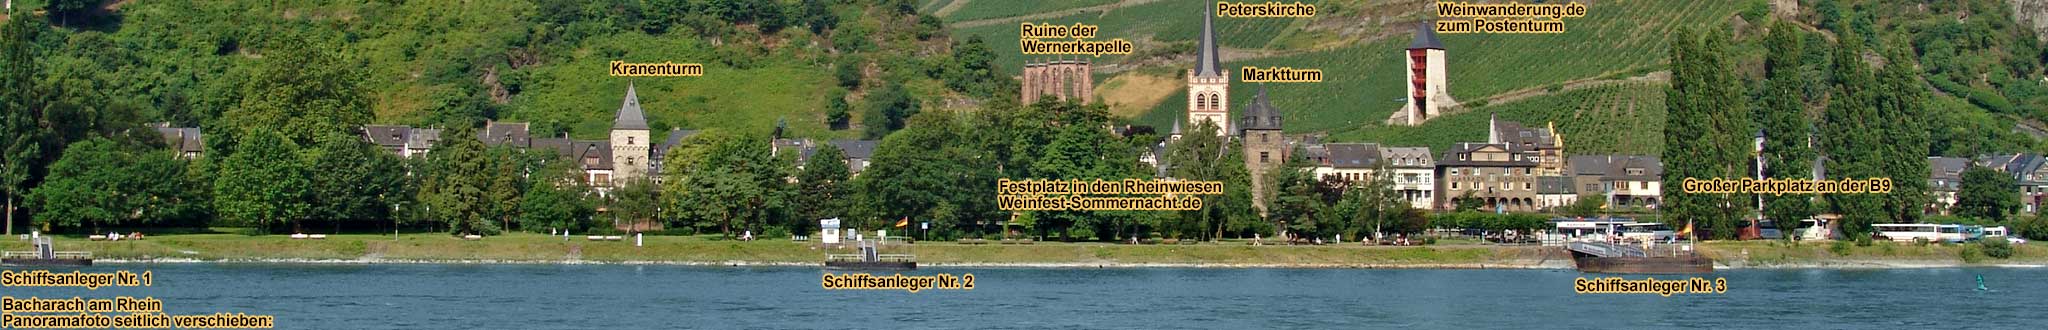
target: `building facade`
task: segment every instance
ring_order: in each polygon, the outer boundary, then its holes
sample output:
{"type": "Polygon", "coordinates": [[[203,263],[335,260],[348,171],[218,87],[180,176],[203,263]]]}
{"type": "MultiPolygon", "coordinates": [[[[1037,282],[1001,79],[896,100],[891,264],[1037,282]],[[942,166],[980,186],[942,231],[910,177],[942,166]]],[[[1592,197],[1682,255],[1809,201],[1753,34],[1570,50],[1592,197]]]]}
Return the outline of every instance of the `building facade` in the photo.
{"type": "Polygon", "coordinates": [[[1579,197],[1579,192],[1574,183],[1574,178],[1566,176],[1538,176],[1537,180],[1538,210],[1552,210],[1570,205],[1576,202],[1579,197]]]}
{"type": "Polygon", "coordinates": [[[1393,188],[1401,193],[1404,199],[1408,200],[1412,207],[1419,209],[1431,209],[1437,192],[1436,188],[1435,158],[1428,147],[1389,147],[1381,149],[1382,161],[1387,169],[1392,171],[1393,188]]]}
{"type": "Polygon", "coordinates": [[[1652,156],[1630,155],[1582,155],[1570,157],[1569,163],[1574,184],[1581,194],[1600,195],[1609,208],[1654,208],[1662,202],[1662,164],[1659,158],[1652,156]]]}
{"type": "Polygon", "coordinates": [[[1487,211],[1507,211],[1522,212],[1535,211],[1538,205],[1535,184],[1537,162],[1509,149],[1508,145],[1483,143],[1459,143],[1447,151],[1438,163],[1437,170],[1439,179],[1438,210],[1453,210],[1463,200],[1475,200],[1487,211]]]}
{"type": "Polygon", "coordinates": [[[1497,115],[1489,115],[1488,143],[1507,145],[1511,151],[1522,154],[1538,163],[1536,170],[1538,175],[1549,176],[1563,176],[1566,171],[1565,147],[1562,134],[1556,132],[1554,125],[1548,123],[1542,128],[1527,127],[1518,122],[1498,120],[1497,115]]]}
{"type": "Polygon", "coordinates": [[[1383,159],[1380,145],[1373,143],[1328,143],[1319,145],[1305,147],[1305,152],[1313,156],[1307,156],[1316,164],[1312,170],[1316,178],[1323,180],[1339,180],[1347,184],[1371,181],[1383,159]]]}
{"type": "Polygon", "coordinates": [[[1949,215],[1957,201],[1961,180],[1961,172],[1967,169],[1971,164],[1971,160],[1966,158],[1948,157],[1928,157],[1930,172],[1928,186],[1933,197],[1924,211],[1931,214],[1949,215]]]}

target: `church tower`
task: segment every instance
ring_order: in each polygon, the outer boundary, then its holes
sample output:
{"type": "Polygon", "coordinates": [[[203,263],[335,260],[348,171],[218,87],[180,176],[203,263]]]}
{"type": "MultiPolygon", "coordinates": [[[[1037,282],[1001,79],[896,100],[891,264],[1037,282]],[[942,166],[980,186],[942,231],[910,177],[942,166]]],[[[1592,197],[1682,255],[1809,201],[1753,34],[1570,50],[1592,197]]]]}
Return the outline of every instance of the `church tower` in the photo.
{"type": "Polygon", "coordinates": [[[613,178],[615,182],[633,179],[649,179],[645,176],[649,173],[651,149],[650,131],[637,98],[635,87],[630,83],[622,104],[618,111],[610,135],[611,154],[614,170],[613,178]]]}
{"type": "Polygon", "coordinates": [[[1446,51],[1436,34],[1432,23],[1427,21],[1418,24],[1414,39],[1408,47],[1404,56],[1406,72],[1407,101],[1388,124],[1415,126],[1441,115],[1440,107],[1454,103],[1447,89],[1446,64],[1446,51]]]}
{"type": "Polygon", "coordinates": [[[1187,124],[1196,125],[1205,120],[1212,122],[1219,129],[1216,133],[1220,136],[1226,136],[1235,130],[1229,121],[1227,107],[1229,103],[1228,90],[1230,77],[1220,64],[1220,56],[1213,26],[1213,6],[1205,6],[1204,15],[1198,48],[1199,53],[1196,65],[1188,74],[1188,91],[1187,124]]]}

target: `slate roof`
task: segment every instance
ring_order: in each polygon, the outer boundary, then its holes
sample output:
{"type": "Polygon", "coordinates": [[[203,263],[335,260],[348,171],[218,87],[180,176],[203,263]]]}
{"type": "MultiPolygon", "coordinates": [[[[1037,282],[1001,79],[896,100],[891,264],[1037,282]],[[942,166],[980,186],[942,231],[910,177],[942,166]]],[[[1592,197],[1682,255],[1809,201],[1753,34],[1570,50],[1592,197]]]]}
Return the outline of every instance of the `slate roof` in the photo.
{"type": "Polygon", "coordinates": [[[1432,152],[1426,147],[1387,147],[1381,148],[1382,154],[1382,158],[1387,162],[1389,167],[1402,168],[1432,168],[1434,162],[1432,152]]]}
{"type": "Polygon", "coordinates": [[[1445,49],[1434,30],[1434,25],[1432,21],[1424,21],[1417,24],[1415,37],[1407,49],[1436,49],[1440,50],[1445,49]]]}
{"type": "Polygon", "coordinates": [[[684,140],[700,132],[697,130],[689,130],[677,128],[671,130],[664,141],[657,146],[653,151],[654,155],[657,156],[656,160],[659,161],[660,157],[673,148],[679,145],[684,140]]]}
{"type": "Polygon", "coordinates": [[[1513,149],[1503,145],[1497,144],[1463,142],[1455,144],[1442,157],[1438,162],[1439,166],[1466,166],[1489,167],[1532,167],[1538,165],[1532,157],[1525,157],[1520,161],[1509,160],[1505,161],[1488,161],[1460,160],[1457,155],[1468,154],[1489,147],[1499,148],[1509,153],[1513,153],[1513,149]]]}
{"type": "Polygon", "coordinates": [[[1930,187],[1938,191],[1957,191],[1961,180],[1960,173],[1970,166],[1971,160],[1966,158],[1946,157],[1928,157],[1930,172],[1930,187]]]}
{"type": "Polygon", "coordinates": [[[1264,85],[1260,85],[1259,90],[1245,108],[1245,114],[1241,121],[1241,129],[1248,130],[1280,130],[1282,126],[1280,113],[1270,102],[1264,85]]]}
{"type": "Polygon", "coordinates": [[[1198,46],[1198,60],[1195,70],[1195,77],[1219,77],[1225,73],[1220,63],[1220,53],[1216,39],[1213,25],[1214,11],[1213,6],[1204,6],[1205,10],[1203,18],[1203,24],[1198,46]]]}
{"type": "Polygon", "coordinates": [[[492,121],[487,123],[483,133],[477,136],[486,146],[496,147],[502,145],[507,145],[517,148],[527,148],[531,146],[531,140],[529,134],[529,124],[522,122],[515,123],[509,122],[498,122],[492,121]]]}
{"type": "Polygon", "coordinates": [[[570,139],[564,138],[540,138],[531,140],[531,148],[535,150],[550,150],[556,152],[557,156],[564,157],[571,157],[572,153],[570,148],[572,144],[570,139]]]}
{"type": "Polygon", "coordinates": [[[2038,155],[2025,154],[2015,157],[2014,161],[2007,165],[2009,172],[2013,174],[2018,181],[2023,184],[2041,184],[2045,181],[2048,181],[2048,177],[2043,177],[2038,174],[2043,167],[2048,165],[2048,159],[2038,155]]]}
{"type": "Polygon", "coordinates": [[[431,149],[434,144],[439,140],[443,129],[410,129],[410,133],[407,137],[405,144],[408,149],[431,149]]]}
{"type": "Polygon", "coordinates": [[[197,127],[155,127],[155,129],[165,140],[167,146],[174,150],[184,153],[195,153],[202,152],[203,148],[203,139],[202,132],[197,127]]]}
{"type": "Polygon", "coordinates": [[[1331,143],[1322,145],[1327,154],[1325,165],[1337,168],[1371,168],[1377,165],[1381,158],[1381,151],[1379,145],[1374,143],[1331,143]]]}
{"type": "Polygon", "coordinates": [[[1568,157],[1569,172],[1574,175],[1587,176],[1598,176],[1605,180],[1629,180],[1634,181],[1661,180],[1662,166],[1660,159],[1654,156],[1626,155],[1580,155],[1568,157]],[[1639,168],[1643,171],[1638,175],[1632,175],[1627,172],[1631,168],[1639,168]]]}
{"type": "Polygon", "coordinates": [[[850,173],[858,173],[865,170],[866,160],[871,160],[879,142],[875,140],[833,140],[828,142],[842,150],[848,162],[848,169],[850,173]]]}
{"type": "Polygon", "coordinates": [[[875,140],[842,140],[831,140],[828,142],[841,149],[847,159],[871,159],[879,141],[875,140]]]}
{"type": "Polygon", "coordinates": [[[622,105],[615,118],[612,130],[648,130],[649,128],[637,97],[636,87],[630,83],[623,100],[622,105]]]}
{"type": "Polygon", "coordinates": [[[1555,140],[1551,131],[1546,128],[1529,128],[1517,122],[1501,120],[1491,120],[1493,124],[1493,133],[1500,138],[1500,143],[1508,143],[1514,152],[1527,152],[1535,149],[1555,147],[1555,140]]]}
{"type": "Polygon", "coordinates": [[[1928,157],[1931,179],[1938,179],[1959,180],[1961,172],[1969,167],[1971,162],[1969,159],[1953,157],[1928,157]]]}
{"type": "Polygon", "coordinates": [[[612,156],[612,149],[609,140],[571,140],[569,152],[564,155],[571,155],[570,158],[587,170],[604,170],[613,169],[612,156]],[[595,157],[594,162],[586,162],[585,158],[595,157]]]}
{"type": "Polygon", "coordinates": [[[2020,153],[2018,154],[1990,155],[1979,156],[1976,160],[1977,165],[1986,167],[2007,173],[2022,183],[2038,183],[2043,180],[2035,180],[2030,175],[2043,167],[2044,163],[2048,163],[2042,156],[2020,153]]]}
{"type": "Polygon", "coordinates": [[[365,125],[363,133],[366,142],[391,149],[399,149],[405,147],[410,135],[410,128],[406,126],[388,125],[365,125]]]}

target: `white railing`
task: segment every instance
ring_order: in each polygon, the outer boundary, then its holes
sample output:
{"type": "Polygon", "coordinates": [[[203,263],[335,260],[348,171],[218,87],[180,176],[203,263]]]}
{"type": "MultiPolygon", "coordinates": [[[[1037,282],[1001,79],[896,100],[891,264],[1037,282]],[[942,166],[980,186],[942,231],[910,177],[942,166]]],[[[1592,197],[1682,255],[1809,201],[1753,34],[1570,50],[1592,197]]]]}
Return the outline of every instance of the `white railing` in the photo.
{"type": "MultiPolygon", "coordinates": [[[[92,258],[92,253],[85,251],[57,251],[52,253],[54,259],[88,259],[92,258]]],[[[33,251],[6,251],[0,257],[9,258],[41,258],[37,252],[33,251]]]]}
{"type": "MultiPolygon", "coordinates": [[[[915,262],[915,256],[906,254],[878,254],[876,257],[878,262],[915,262]]],[[[864,262],[861,254],[828,254],[826,260],[832,262],[864,262]]]]}

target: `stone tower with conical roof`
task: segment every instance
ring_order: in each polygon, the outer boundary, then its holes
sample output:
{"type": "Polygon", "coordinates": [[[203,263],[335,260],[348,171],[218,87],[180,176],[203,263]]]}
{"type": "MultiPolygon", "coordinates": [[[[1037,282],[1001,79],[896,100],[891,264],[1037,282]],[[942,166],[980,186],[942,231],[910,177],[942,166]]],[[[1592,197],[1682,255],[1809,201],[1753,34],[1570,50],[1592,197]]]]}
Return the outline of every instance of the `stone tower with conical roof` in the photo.
{"type": "Polygon", "coordinates": [[[1251,177],[1254,205],[1264,216],[1267,209],[1265,197],[1268,188],[1264,184],[1266,174],[1285,163],[1291,150],[1282,134],[1282,120],[1280,111],[1271,104],[1264,85],[1260,85],[1258,92],[1246,106],[1237,127],[1241,128],[1240,136],[1247,169],[1251,177]]]}
{"type": "Polygon", "coordinates": [[[610,134],[610,140],[614,170],[613,181],[623,181],[635,179],[647,179],[650,167],[651,144],[650,130],[637,97],[636,88],[630,83],[616,116],[610,134]]]}
{"type": "Polygon", "coordinates": [[[1211,121],[1218,129],[1217,134],[1224,137],[1235,131],[1228,119],[1229,87],[1229,74],[1221,66],[1220,55],[1213,26],[1214,13],[1212,6],[1205,6],[1202,29],[1199,39],[1197,64],[1188,73],[1188,94],[1187,121],[1188,125],[1197,125],[1203,120],[1211,121]]]}
{"type": "Polygon", "coordinates": [[[1404,58],[1406,65],[1406,101],[1402,108],[1389,119],[1389,124],[1415,126],[1441,115],[1440,107],[1457,103],[1448,94],[1446,71],[1446,50],[1434,30],[1434,23],[1425,20],[1417,25],[1414,39],[1407,48],[1404,58]]]}

